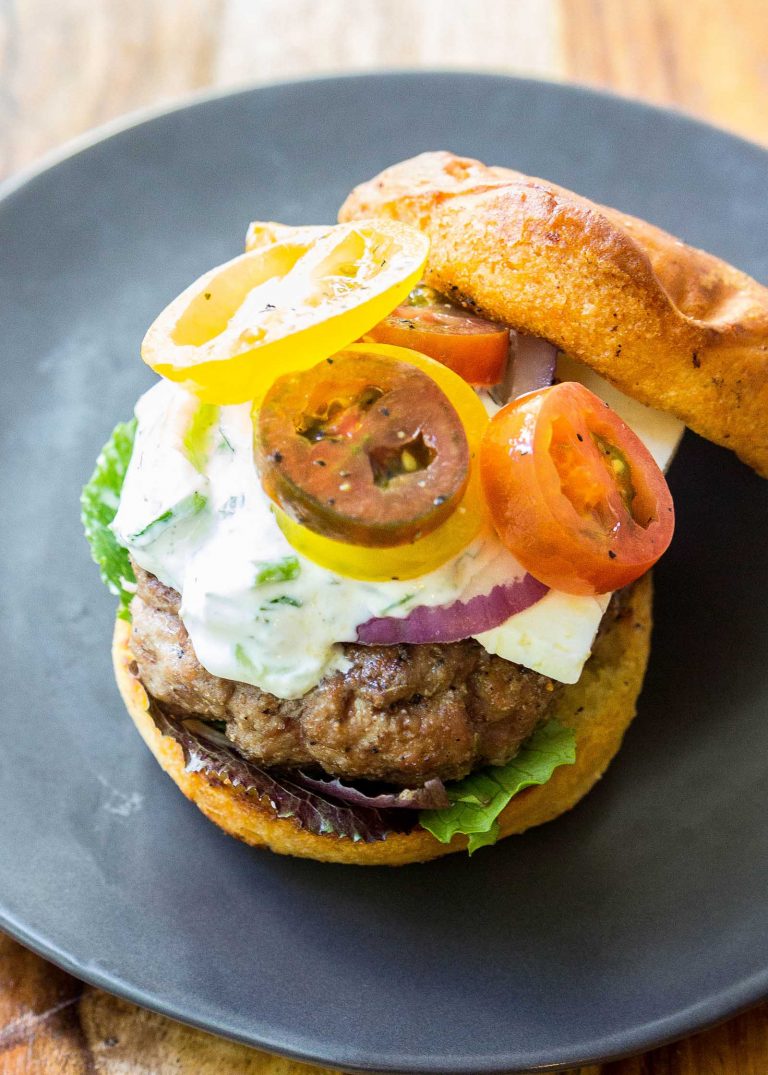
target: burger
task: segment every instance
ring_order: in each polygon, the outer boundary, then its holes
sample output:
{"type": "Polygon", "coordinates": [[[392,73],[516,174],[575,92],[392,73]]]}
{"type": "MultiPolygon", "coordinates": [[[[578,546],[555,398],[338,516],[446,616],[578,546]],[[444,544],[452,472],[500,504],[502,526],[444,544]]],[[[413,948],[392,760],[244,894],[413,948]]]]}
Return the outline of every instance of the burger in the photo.
{"type": "Polygon", "coordinates": [[[104,580],[120,599],[112,647],[116,677],[125,705],[149,748],[183,793],[223,830],[255,846],[325,861],[397,865],[484,846],[554,818],[577,803],[607,769],[635,712],[650,649],[652,567],[672,540],[675,513],[664,475],[686,424],[768,476],[768,291],[733,268],[645,223],[537,179],[445,153],[428,153],[394,166],[350,193],[335,225],[298,227],[258,221],[249,227],[245,253],[199,278],[160,314],[145,336],[141,355],[161,378],[138,402],[133,420],[117,426],[82,494],[84,528],[104,580]]]}

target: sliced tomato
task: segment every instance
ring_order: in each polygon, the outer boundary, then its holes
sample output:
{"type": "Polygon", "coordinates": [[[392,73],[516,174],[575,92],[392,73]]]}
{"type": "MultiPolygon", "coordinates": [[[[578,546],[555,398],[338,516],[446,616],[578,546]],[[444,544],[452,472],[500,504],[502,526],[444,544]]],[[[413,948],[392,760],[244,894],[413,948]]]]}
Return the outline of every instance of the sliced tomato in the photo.
{"type": "Polygon", "coordinates": [[[428,239],[414,227],[394,221],[357,221],[350,224],[293,228],[281,224],[255,222],[248,231],[248,252],[204,274],[169,305],[149,328],[142,345],[142,358],[161,376],[181,384],[205,402],[227,404],[261,399],[276,377],[297,369],[305,369],[356,340],[407,295],[421,274],[429,247],[428,239]]]}
{"type": "Polygon", "coordinates": [[[567,382],[524,395],[501,410],[490,423],[481,447],[481,478],[491,517],[502,542],[536,578],[553,588],[577,595],[606,593],[630,583],[651,567],[669,546],[674,528],[674,510],[671,495],[663,474],[639,438],[603,401],[579,383],[567,382]]]}
{"type": "MultiPolygon", "coordinates": [[[[488,426],[488,417],[478,396],[463,380],[450,370],[424,355],[404,348],[373,344],[360,344],[346,349],[344,354],[367,358],[384,358],[395,364],[407,364],[423,373],[436,384],[458,414],[469,449],[469,477],[458,505],[436,528],[403,544],[390,547],[357,544],[327,536],[297,521],[278,506],[274,510],[277,521],[288,540],[298,552],[329,570],[354,578],[376,581],[412,578],[429,573],[462,551],[476,536],[488,518],[480,483],[478,460],[481,439],[488,426]]],[[[357,424],[356,408],[351,408],[344,416],[338,409],[332,418],[335,436],[343,435],[357,424]]],[[[259,408],[254,408],[257,459],[265,451],[258,432],[261,421],[259,408]]],[[[409,410],[419,410],[411,397],[409,410]]],[[[336,480],[340,485],[346,481],[337,472],[336,480]]],[[[317,444],[327,447],[328,439],[320,439],[317,444]]],[[[407,473],[411,464],[406,460],[403,469],[407,473]]],[[[323,425],[331,416],[321,415],[323,425]]]]}
{"type": "Polygon", "coordinates": [[[340,352],[311,369],[278,378],[264,399],[258,415],[257,457],[264,489],[291,517],[324,536],[359,545],[389,547],[408,543],[436,529],[456,509],[469,479],[470,449],[459,414],[431,376],[411,364],[373,353],[340,352]]]}
{"type": "MultiPolygon", "coordinates": [[[[509,332],[505,327],[470,314],[446,302],[427,305],[401,305],[367,333],[367,337],[379,342],[412,348],[446,365],[469,383],[476,386],[491,386],[500,382],[503,378],[509,351],[509,332]]],[[[411,293],[418,302],[417,293],[411,293]]]]}
{"type": "Polygon", "coordinates": [[[361,580],[374,581],[405,580],[422,576],[436,569],[460,553],[477,535],[483,523],[487,518],[477,466],[473,466],[467,488],[457,509],[437,529],[409,544],[388,548],[376,548],[336,541],[318,534],[292,519],[277,506],[273,508],[276,520],[286,538],[297,552],[328,570],[337,574],[361,580]]]}

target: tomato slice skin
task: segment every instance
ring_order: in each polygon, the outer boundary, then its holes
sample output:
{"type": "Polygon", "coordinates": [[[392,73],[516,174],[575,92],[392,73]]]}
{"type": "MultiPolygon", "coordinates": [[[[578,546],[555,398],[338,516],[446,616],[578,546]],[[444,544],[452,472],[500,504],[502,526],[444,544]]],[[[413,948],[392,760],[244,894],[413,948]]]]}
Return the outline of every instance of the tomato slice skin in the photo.
{"type": "Polygon", "coordinates": [[[503,378],[509,351],[509,331],[505,327],[468,313],[452,305],[447,303],[422,306],[402,305],[367,333],[367,337],[378,342],[408,347],[427,355],[450,368],[470,384],[480,387],[488,387],[499,383],[503,378]]]}
{"type": "Polygon", "coordinates": [[[637,579],[655,563],[668,547],[674,531],[674,505],[665,478],[639,438],[604,402],[579,383],[567,382],[524,395],[506,406],[492,419],[483,440],[480,456],[481,479],[490,514],[499,537],[531,574],[554,589],[577,595],[594,595],[613,591],[637,579]]]}
{"type": "Polygon", "coordinates": [[[288,515],[323,536],[358,545],[389,547],[409,543],[437,528],[458,507],[469,477],[469,448],[460,416],[434,380],[411,363],[376,354],[340,352],[309,370],[279,378],[261,404],[258,417],[257,456],[263,487],[288,515]]]}

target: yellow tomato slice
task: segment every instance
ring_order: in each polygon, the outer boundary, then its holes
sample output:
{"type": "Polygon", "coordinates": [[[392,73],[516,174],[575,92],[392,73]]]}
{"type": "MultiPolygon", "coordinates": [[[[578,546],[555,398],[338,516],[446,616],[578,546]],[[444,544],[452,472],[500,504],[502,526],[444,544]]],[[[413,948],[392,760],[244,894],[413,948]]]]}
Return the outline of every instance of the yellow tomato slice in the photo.
{"type": "Polygon", "coordinates": [[[319,535],[295,522],[274,504],[272,509],[283,534],[297,552],[321,566],[337,574],[368,581],[385,581],[409,579],[429,573],[460,553],[478,534],[484,518],[484,505],[476,466],[460,505],[447,521],[430,534],[409,545],[387,548],[373,548],[346,544],[319,535]]]}
{"type": "Polygon", "coordinates": [[[249,231],[251,250],[205,274],[173,301],[149,328],[142,346],[142,357],[158,374],[182,385],[205,402],[229,404],[261,399],[276,378],[290,371],[307,369],[357,339],[392,310],[420,279],[430,243],[415,227],[384,219],[324,227],[289,228],[278,224],[254,224],[249,231]]]}
{"type": "Polygon", "coordinates": [[[252,221],[249,226],[246,234],[245,247],[246,252],[261,249],[274,243],[289,240],[301,243],[309,243],[328,234],[336,225],[309,225],[297,227],[271,221],[252,221]]]}
{"type": "Polygon", "coordinates": [[[441,363],[413,350],[396,346],[365,343],[346,348],[344,353],[377,354],[415,365],[434,379],[458,412],[465,430],[470,450],[470,478],[463,497],[455,512],[433,532],[409,544],[386,548],[374,548],[337,541],[315,533],[289,517],[277,506],[272,506],[276,519],[285,537],[298,552],[319,565],[338,574],[369,581],[384,581],[413,578],[430,572],[460,553],[477,535],[488,518],[479,478],[478,456],[480,443],[490,421],[482,403],[468,383],[441,363]]]}

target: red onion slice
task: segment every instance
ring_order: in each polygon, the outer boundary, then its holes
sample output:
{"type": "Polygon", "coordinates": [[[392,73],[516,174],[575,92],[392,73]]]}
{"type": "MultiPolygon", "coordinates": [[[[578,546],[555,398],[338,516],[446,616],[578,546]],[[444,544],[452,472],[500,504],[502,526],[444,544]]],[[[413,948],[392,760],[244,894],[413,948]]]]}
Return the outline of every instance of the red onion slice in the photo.
{"type": "Polygon", "coordinates": [[[397,791],[369,794],[355,787],[343,783],[338,779],[326,779],[309,777],[303,770],[293,775],[301,783],[312,790],[342,801],[375,809],[444,809],[451,805],[442,780],[435,778],[428,780],[423,786],[416,788],[404,788],[397,791]]]}
{"type": "Polygon", "coordinates": [[[551,385],[554,377],[557,349],[554,345],[541,338],[511,331],[511,355],[504,381],[492,389],[490,393],[495,402],[501,406],[523,394],[551,385]]]}
{"type": "Polygon", "coordinates": [[[513,361],[512,384],[509,398],[514,399],[523,394],[551,385],[554,375],[557,352],[557,348],[546,340],[533,336],[517,333],[516,349],[513,361]]]}
{"type": "Polygon", "coordinates": [[[496,586],[487,594],[475,596],[467,601],[458,600],[447,606],[417,606],[404,618],[385,617],[373,618],[357,628],[357,641],[367,645],[391,645],[403,643],[417,644],[454,642],[498,627],[508,619],[539,601],[548,591],[548,587],[526,573],[522,578],[496,586]]]}

